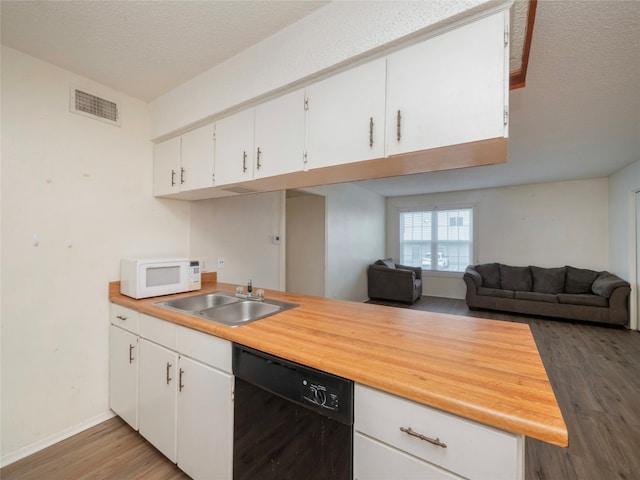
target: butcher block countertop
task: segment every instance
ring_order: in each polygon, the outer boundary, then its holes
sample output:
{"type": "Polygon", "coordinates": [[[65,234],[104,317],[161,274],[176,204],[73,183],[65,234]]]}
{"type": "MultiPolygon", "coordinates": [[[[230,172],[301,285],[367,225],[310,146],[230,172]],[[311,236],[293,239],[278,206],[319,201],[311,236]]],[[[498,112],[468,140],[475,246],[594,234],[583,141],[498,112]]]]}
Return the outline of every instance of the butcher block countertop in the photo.
{"type": "Polygon", "coordinates": [[[238,327],[230,327],[153,306],[161,300],[216,291],[235,292],[235,285],[217,283],[215,274],[204,274],[202,291],[138,300],[120,294],[119,282],[109,283],[109,301],[140,312],[232,341],[321,370],[433,407],[498,428],[561,446],[568,446],[567,429],[529,327],[523,324],[382,306],[265,290],[265,298],[297,303],[299,307],[238,327]]]}

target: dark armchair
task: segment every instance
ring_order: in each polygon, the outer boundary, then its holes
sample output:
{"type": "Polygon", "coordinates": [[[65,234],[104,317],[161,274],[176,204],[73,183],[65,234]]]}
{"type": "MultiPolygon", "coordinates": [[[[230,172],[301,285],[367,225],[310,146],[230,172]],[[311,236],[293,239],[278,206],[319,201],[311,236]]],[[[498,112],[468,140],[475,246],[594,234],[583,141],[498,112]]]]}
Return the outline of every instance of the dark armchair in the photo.
{"type": "Polygon", "coordinates": [[[368,288],[368,295],[370,299],[380,299],[404,302],[413,303],[422,295],[422,269],[419,267],[414,267],[395,264],[393,260],[389,259],[379,260],[367,268],[368,288]]]}

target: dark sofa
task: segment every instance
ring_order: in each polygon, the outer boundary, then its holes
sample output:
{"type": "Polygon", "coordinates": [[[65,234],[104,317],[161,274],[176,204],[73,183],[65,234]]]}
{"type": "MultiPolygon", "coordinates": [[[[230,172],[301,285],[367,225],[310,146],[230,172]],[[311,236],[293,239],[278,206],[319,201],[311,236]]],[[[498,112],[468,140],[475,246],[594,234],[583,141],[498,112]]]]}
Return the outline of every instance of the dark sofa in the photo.
{"type": "Polygon", "coordinates": [[[422,294],[422,271],[421,267],[414,267],[397,264],[390,258],[379,260],[367,268],[368,292],[369,299],[380,299],[397,301],[402,302],[414,303],[422,294]]]}
{"type": "Polygon", "coordinates": [[[472,309],[480,308],[577,320],[618,325],[627,325],[629,320],[629,306],[630,284],[619,277],[606,271],[600,272],[568,266],[556,268],[545,268],[533,266],[520,267],[491,263],[467,267],[463,277],[467,288],[466,297],[467,306],[472,309]]]}

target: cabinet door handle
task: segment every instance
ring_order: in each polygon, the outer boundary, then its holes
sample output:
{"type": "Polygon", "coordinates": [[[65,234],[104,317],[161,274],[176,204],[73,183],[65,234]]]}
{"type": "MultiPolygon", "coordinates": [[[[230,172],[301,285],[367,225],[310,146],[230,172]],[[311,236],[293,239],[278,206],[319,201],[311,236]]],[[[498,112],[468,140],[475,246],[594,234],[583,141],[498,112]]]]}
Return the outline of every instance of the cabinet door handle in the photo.
{"type": "Polygon", "coordinates": [[[397,112],[397,141],[400,142],[401,138],[401,112],[399,109],[397,112]]]}
{"type": "Polygon", "coordinates": [[[247,154],[246,151],[243,151],[243,173],[246,172],[247,168],[246,163],[247,158],[247,154]]]}
{"type": "Polygon", "coordinates": [[[437,438],[434,439],[413,431],[410,427],[400,427],[401,431],[410,435],[418,438],[431,444],[438,446],[442,448],[447,448],[447,445],[443,443],[437,438]]]}
{"type": "Polygon", "coordinates": [[[133,363],[134,358],[133,355],[134,345],[130,344],[129,349],[129,362],[130,364],[133,363]]]}
{"type": "Polygon", "coordinates": [[[260,160],[261,154],[261,150],[258,146],[257,151],[257,169],[259,170],[261,167],[262,166],[260,160]]]}
{"type": "Polygon", "coordinates": [[[184,370],[180,368],[179,371],[179,391],[181,392],[184,387],[183,382],[183,378],[184,370]]]}
{"type": "Polygon", "coordinates": [[[170,369],[172,365],[171,363],[167,362],[166,367],[166,381],[167,385],[169,384],[171,380],[170,373],[170,369]]]}
{"type": "Polygon", "coordinates": [[[373,125],[374,127],[373,117],[370,117],[369,128],[369,144],[371,148],[373,145],[373,125]]]}
{"type": "Polygon", "coordinates": [[[116,318],[120,320],[125,321],[127,320],[127,317],[122,315],[117,315],[116,318]]]}
{"type": "Polygon", "coordinates": [[[172,169],[171,172],[171,185],[172,187],[175,186],[175,174],[176,174],[175,170],[172,169]]]}
{"type": "Polygon", "coordinates": [[[181,184],[184,184],[184,178],[185,170],[182,166],[181,168],[180,181],[181,184]]]}

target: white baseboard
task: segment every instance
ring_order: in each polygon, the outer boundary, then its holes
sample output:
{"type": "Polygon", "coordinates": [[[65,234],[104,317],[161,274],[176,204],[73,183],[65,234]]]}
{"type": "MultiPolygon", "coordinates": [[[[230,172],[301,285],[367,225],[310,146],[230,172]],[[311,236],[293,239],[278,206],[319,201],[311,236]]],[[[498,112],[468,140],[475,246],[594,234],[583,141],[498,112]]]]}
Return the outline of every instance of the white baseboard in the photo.
{"type": "Polygon", "coordinates": [[[5,455],[0,458],[0,468],[4,467],[41,450],[81,432],[116,416],[113,411],[109,410],[90,419],[82,423],[57,433],[46,438],[21,448],[15,451],[5,455]]]}

